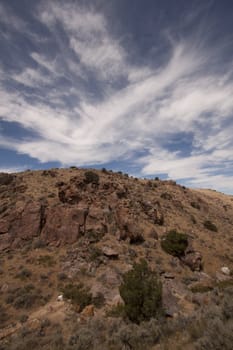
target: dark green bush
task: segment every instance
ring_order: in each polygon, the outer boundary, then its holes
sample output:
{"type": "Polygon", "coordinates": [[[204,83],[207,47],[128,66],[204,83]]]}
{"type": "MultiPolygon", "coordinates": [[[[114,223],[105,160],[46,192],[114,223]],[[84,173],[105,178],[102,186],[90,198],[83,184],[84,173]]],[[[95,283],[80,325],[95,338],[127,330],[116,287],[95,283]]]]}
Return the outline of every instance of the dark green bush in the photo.
{"type": "Polygon", "coordinates": [[[78,310],[81,311],[88,305],[92,304],[92,296],[88,288],[83,285],[82,283],[78,284],[75,284],[69,283],[62,290],[64,298],[71,300],[71,301],[74,305],[78,305],[80,309],[78,310]]]}
{"type": "Polygon", "coordinates": [[[133,269],[127,272],[123,277],[123,281],[119,289],[121,296],[125,303],[124,310],[126,315],[132,322],[139,323],[144,320],[149,320],[150,318],[158,316],[161,312],[162,308],[162,285],[158,278],[156,273],[150,269],[146,261],[142,259],[139,264],[134,264],[133,269]]]}
{"type": "Polygon", "coordinates": [[[196,218],[192,215],[191,214],[190,218],[193,224],[196,224],[197,222],[196,218]]]}
{"type": "Polygon", "coordinates": [[[98,185],[99,183],[99,175],[96,173],[92,171],[87,171],[86,173],[85,171],[84,177],[85,175],[85,180],[84,180],[86,184],[92,183],[93,184],[98,185]]]}
{"type": "Polygon", "coordinates": [[[199,285],[196,285],[192,287],[191,288],[192,293],[205,293],[210,291],[213,290],[213,287],[205,285],[197,284],[199,285]]]}
{"type": "Polygon", "coordinates": [[[203,224],[205,228],[211,231],[217,232],[218,230],[216,225],[209,220],[206,220],[203,224]]]}
{"type": "Polygon", "coordinates": [[[39,264],[44,266],[45,267],[50,267],[54,266],[56,262],[55,261],[53,256],[47,255],[42,255],[38,257],[38,262],[39,264]]]}
{"type": "Polygon", "coordinates": [[[105,302],[105,298],[103,293],[99,292],[98,292],[95,297],[92,298],[92,301],[95,307],[100,308],[104,305],[105,302]]]}
{"type": "Polygon", "coordinates": [[[90,253],[90,258],[89,256],[90,261],[95,262],[93,261],[98,261],[99,259],[103,254],[100,248],[99,248],[95,246],[93,246],[92,248],[91,246],[90,253]]]}
{"type": "Polygon", "coordinates": [[[166,200],[171,200],[172,199],[172,195],[170,193],[166,192],[165,192],[163,193],[162,193],[160,197],[166,200]]]}
{"type": "Polygon", "coordinates": [[[161,242],[161,246],[164,251],[171,255],[179,257],[183,256],[186,248],[187,248],[188,244],[188,238],[186,234],[182,233],[179,232],[175,230],[172,230],[168,232],[161,242]]]}
{"type": "Polygon", "coordinates": [[[25,280],[29,278],[30,276],[31,278],[32,273],[29,269],[25,268],[21,268],[23,269],[16,275],[16,278],[18,278],[22,280],[25,280]]]}
{"type": "Polygon", "coordinates": [[[59,281],[63,281],[68,279],[68,278],[67,274],[63,272],[59,272],[57,276],[57,278],[59,281]]]}
{"type": "Polygon", "coordinates": [[[30,309],[31,307],[43,305],[48,302],[48,301],[51,297],[51,295],[43,295],[41,290],[36,288],[35,288],[33,284],[28,284],[22,287],[17,287],[13,289],[9,290],[6,300],[5,300],[7,304],[11,304],[15,309],[30,309]]]}
{"type": "Polygon", "coordinates": [[[200,210],[200,206],[199,203],[195,202],[191,202],[190,205],[194,208],[200,210]]]}

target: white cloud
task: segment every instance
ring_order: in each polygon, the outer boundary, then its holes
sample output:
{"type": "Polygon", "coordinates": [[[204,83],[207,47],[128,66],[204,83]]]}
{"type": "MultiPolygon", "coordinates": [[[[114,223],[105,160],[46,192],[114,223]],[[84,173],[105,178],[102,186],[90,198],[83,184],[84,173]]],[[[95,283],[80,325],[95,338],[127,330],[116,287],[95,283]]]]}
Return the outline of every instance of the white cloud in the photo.
{"type": "Polygon", "coordinates": [[[105,18],[102,14],[94,12],[94,10],[88,10],[77,6],[77,4],[67,4],[63,5],[53,2],[43,8],[40,14],[41,19],[49,28],[53,28],[59,22],[63,27],[68,36],[70,47],[73,49],[82,65],[95,72],[102,79],[113,79],[125,73],[125,56],[127,55],[117,40],[112,38],[109,33],[109,29],[105,18]]]}
{"type": "Polygon", "coordinates": [[[31,55],[31,56],[36,63],[44,68],[45,68],[49,71],[53,73],[56,73],[56,63],[54,59],[54,61],[50,60],[48,60],[48,58],[43,55],[40,54],[36,52],[32,52],[31,55]]]}
{"type": "Polygon", "coordinates": [[[7,7],[0,3],[0,23],[2,23],[8,27],[8,29],[22,32],[20,31],[26,30],[26,23],[20,18],[12,13],[7,7]]]}
{"type": "Polygon", "coordinates": [[[23,166],[15,166],[13,167],[0,167],[0,173],[15,173],[24,171],[28,168],[26,166],[22,167],[23,166]]]}
{"type": "Polygon", "coordinates": [[[29,68],[26,68],[24,71],[18,74],[12,75],[12,79],[20,83],[30,87],[35,87],[43,85],[47,85],[51,84],[51,80],[46,76],[43,74],[38,70],[33,69],[29,68]]]}
{"type": "Polygon", "coordinates": [[[38,65],[37,69],[27,67],[20,73],[9,77],[29,87],[37,87],[39,96],[32,101],[21,92],[9,92],[3,83],[0,92],[0,119],[10,122],[17,122],[23,127],[36,133],[36,137],[18,140],[1,137],[0,145],[31,156],[42,162],[59,161],[65,165],[71,164],[84,165],[110,162],[116,160],[127,160],[139,166],[143,175],[166,174],[170,178],[187,181],[191,185],[213,187],[226,190],[233,189],[232,184],[233,176],[226,175],[232,170],[233,158],[233,143],[232,139],[233,127],[233,84],[231,72],[226,71],[224,76],[212,70],[209,52],[187,42],[172,43],[171,53],[169,58],[160,69],[154,70],[150,65],[140,67],[129,64],[129,56],[119,41],[111,35],[107,20],[103,15],[70,3],[63,5],[59,2],[44,3],[40,11],[39,19],[50,29],[52,38],[57,42],[56,24],[60,24],[68,38],[59,43],[60,50],[52,60],[45,53],[31,52],[30,56],[38,65]],[[94,82],[101,83],[101,97],[97,100],[92,97],[89,86],[83,87],[80,79],[87,81],[86,70],[92,70],[94,82]],[[182,133],[188,137],[191,151],[177,148],[172,143],[173,137],[182,133]],[[65,88],[54,85],[55,78],[65,76],[69,82],[65,88]],[[125,87],[117,88],[111,83],[125,77],[125,87]],[[45,97],[43,93],[44,86],[52,86],[45,97]],[[135,158],[135,154],[143,151],[146,155],[135,158]],[[50,103],[56,103],[56,108],[50,103]]]}

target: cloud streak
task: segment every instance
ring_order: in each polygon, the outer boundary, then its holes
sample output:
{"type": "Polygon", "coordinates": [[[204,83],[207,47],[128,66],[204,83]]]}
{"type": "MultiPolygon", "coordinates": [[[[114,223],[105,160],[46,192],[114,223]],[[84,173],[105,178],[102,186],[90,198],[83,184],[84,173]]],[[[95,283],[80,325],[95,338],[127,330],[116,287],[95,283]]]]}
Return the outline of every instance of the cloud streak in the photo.
{"type": "MultiPolygon", "coordinates": [[[[41,162],[58,161],[64,165],[75,164],[79,165],[104,164],[119,160],[141,169],[137,175],[151,175],[164,174],[169,178],[180,180],[192,186],[213,187],[226,191],[233,191],[232,173],[233,169],[233,142],[231,136],[233,132],[233,87],[232,72],[229,66],[221,74],[211,64],[211,54],[210,50],[189,40],[172,41],[167,59],[159,68],[151,64],[139,66],[132,63],[130,55],[121,44],[121,39],[112,35],[106,17],[92,8],[82,7],[69,3],[64,5],[59,2],[43,3],[38,7],[37,20],[49,31],[48,38],[56,47],[52,55],[48,55],[44,49],[28,51],[28,62],[20,72],[12,72],[1,74],[2,82],[0,92],[0,120],[10,123],[17,122],[22,127],[33,132],[33,137],[9,139],[2,131],[0,146],[11,149],[37,159],[41,162]],[[179,144],[179,137],[186,139],[186,146],[179,144]],[[9,83],[16,88],[9,90],[9,83]],[[59,30],[62,38],[57,39],[59,30]]],[[[221,52],[215,51],[221,61],[221,52]]]]}

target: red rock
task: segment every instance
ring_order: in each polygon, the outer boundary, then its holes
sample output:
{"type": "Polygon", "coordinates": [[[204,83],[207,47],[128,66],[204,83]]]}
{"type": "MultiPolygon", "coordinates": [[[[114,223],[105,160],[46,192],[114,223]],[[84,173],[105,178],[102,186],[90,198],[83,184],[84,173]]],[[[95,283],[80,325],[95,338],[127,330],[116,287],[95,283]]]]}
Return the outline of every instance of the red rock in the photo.
{"type": "Polygon", "coordinates": [[[85,224],[85,215],[84,210],[78,209],[71,207],[62,206],[58,206],[53,208],[49,208],[46,212],[46,222],[44,227],[41,233],[41,239],[46,242],[51,243],[59,241],[63,244],[66,243],[74,243],[78,239],[80,232],[80,226],[85,224]]]}
{"type": "Polygon", "coordinates": [[[93,317],[94,315],[94,305],[87,305],[83,310],[81,313],[81,316],[84,317],[93,317]]]}

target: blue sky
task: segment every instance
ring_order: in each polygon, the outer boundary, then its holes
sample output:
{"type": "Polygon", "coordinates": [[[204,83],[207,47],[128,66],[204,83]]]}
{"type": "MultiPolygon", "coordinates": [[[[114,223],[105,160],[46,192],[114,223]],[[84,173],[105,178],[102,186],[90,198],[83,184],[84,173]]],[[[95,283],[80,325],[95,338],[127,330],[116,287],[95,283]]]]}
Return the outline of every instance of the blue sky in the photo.
{"type": "Polygon", "coordinates": [[[182,184],[192,187],[211,188],[233,194],[233,2],[225,0],[175,0],[96,0],[58,1],[0,0],[0,171],[18,171],[30,168],[67,167],[71,165],[90,167],[102,167],[123,171],[135,176],[173,179],[182,184]]]}

